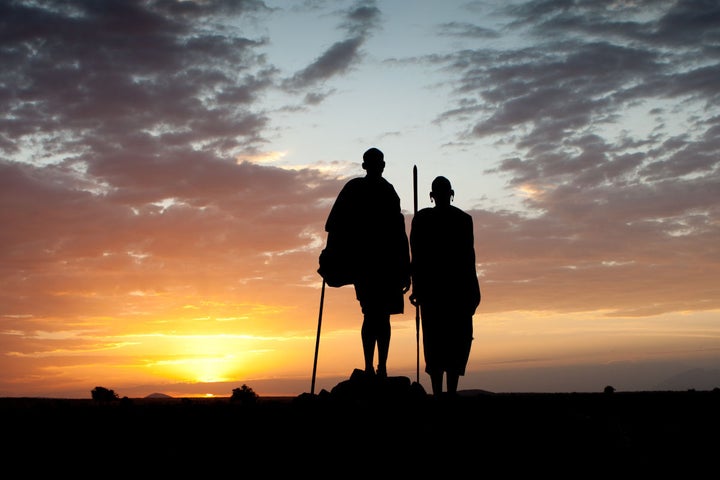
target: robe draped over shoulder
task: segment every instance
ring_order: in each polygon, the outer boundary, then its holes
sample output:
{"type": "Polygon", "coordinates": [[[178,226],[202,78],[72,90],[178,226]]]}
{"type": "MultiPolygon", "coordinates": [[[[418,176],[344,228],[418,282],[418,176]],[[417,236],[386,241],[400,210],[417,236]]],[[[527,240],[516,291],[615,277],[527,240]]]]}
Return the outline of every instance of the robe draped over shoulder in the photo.
{"type": "Polygon", "coordinates": [[[342,250],[352,257],[348,263],[352,265],[355,290],[364,312],[404,313],[404,298],[403,287],[409,284],[410,274],[410,262],[409,243],[405,227],[405,220],[401,210],[400,199],[392,185],[384,178],[357,177],[347,182],[339,194],[330,212],[324,228],[328,233],[328,242],[332,241],[341,245],[342,250]]]}

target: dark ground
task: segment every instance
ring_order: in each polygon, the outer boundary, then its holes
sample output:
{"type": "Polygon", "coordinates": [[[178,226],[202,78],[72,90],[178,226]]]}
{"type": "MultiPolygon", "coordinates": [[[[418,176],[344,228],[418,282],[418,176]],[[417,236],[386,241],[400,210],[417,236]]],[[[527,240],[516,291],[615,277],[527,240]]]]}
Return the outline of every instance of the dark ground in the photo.
{"type": "Polygon", "coordinates": [[[356,385],[339,385],[332,390],[290,398],[259,397],[254,404],[234,402],[229,399],[124,399],[103,404],[90,400],[0,398],[0,417],[3,427],[5,465],[19,465],[23,477],[46,475],[127,478],[159,475],[261,477],[285,475],[341,478],[426,476],[503,478],[533,475],[571,478],[682,476],[716,474],[720,452],[720,391],[523,394],[466,393],[458,398],[436,398],[412,388],[369,392],[356,385]]]}

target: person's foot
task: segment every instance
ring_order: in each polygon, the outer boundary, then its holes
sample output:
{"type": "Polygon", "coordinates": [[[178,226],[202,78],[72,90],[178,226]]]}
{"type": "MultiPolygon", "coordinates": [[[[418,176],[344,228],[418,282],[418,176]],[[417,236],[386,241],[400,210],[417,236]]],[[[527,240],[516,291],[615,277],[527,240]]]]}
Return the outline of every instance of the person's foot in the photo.
{"type": "Polygon", "coordinates": [[[376,372],[375,371],[372,366],[370,367],[366,367],[365,370],[365,375],[368,377],[374,377],[376,372]]]}
{"type": "Polygon", "coordinates": [[[384,366],[378,365],[376,375],[380,378],[387,378],[387,374],[386,367],[384,366]]]}

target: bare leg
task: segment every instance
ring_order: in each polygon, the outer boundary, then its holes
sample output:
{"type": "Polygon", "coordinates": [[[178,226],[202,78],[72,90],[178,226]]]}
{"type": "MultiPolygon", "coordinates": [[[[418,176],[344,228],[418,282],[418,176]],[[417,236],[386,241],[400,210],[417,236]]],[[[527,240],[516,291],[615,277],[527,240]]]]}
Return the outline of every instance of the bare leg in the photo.
{"type": "Polygon", "coordinates": [[[431,378],[431,382],[432,390],[434,397],[439,398],[442,393],[443,371],[438,372],[434,372],[430,374],[431,378]]]}
{"type": "Polygon", "coordinates": [[[374,354],[376,339],[376,328],[374,320],[371,315],[365,314],[361,330],[361,334],[364,358],[365,366],[365,372],[374,374],[374,354]]]}
{"type": "Polygon", "coordinates": [[[457,388],[459,380],[459,374],[447,372],[447,391],[450,396],[455,396],[457,393],[457,388]]]}
{"type": "Polygon", "coordinates": [[[378,376],[387,377],[387,369],[386,369],[390,343],[391,335],[390,314],[385,314],[387,315],[378,316],[377,329],[378,368],[377,369],[378,376]]]}

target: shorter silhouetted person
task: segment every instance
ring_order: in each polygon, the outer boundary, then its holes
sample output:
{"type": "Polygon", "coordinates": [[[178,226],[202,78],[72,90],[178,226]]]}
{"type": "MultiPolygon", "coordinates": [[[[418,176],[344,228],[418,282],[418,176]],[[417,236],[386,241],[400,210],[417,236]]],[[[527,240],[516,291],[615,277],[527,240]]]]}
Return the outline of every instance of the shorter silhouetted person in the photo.
{"type": "Polygon", "coordinates": [[[411,281],[409,244],[399,198],[393,186],[382,175],[385,165],[383,152],[376,148],[369,148],[363,155],[362,167],[366,172],[365,176],[351,179],[342,188],[327,218],[325,229],[328,233],[328,247],[333,241],[347,264],[347,274],[337,285],[347,282],[353,285],[364,316],[361,331],[365,370],[368,375],[386,377],[391,334],[390,315],[404,313],[404,294],[409,290],[411,281]],[[374,367],[374,354],[377,346],[377,373],[374,367]]]}
{"type": "Polygon", "coordinates": [[[435,207],[420,209],[413,218],[410,235],[412,279],[413,290],[410,299],[412,304],[420,307],[425,365],[425,372],[430,376],[433,395],[438,398],[442,393],[443,375],[446,375],[447,393],[452,396],[456,395],[460,375],[464,376],[473,340],[473,316],[480,303],[481,295],[476,270],[472,216],[451,204],[454,194],[450,181],[440,175],[432,181],[431,201],[435,203],[435,207]]]}

